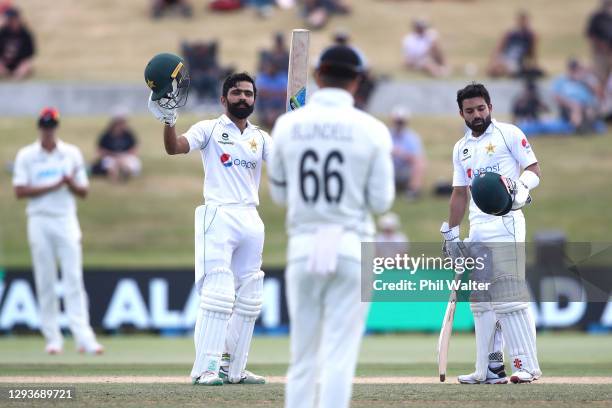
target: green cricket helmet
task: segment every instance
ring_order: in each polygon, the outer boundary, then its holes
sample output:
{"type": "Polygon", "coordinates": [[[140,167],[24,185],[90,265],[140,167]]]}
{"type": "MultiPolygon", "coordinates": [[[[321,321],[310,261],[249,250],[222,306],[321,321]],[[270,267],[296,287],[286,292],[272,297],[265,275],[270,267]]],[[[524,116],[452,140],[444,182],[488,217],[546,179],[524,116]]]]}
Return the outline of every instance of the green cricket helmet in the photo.
{"type": "Polygon", "coordinates": [[[477,175],[474,179],[471,185],[471,192],[472,198],[479,209],[484,213],[499,216],[507,214],[512,209],[512,197],[505,182],[500,174],[493,172],[484,172],[477,175]]]}
{"type": "Polygon", "coordinates": [[[152,100],[157,102],[161,107],[172,109],[184,106],[187,101],[190,79],[184,61],[181,57],[170,53],[162,53],[156,55],[150,60],[145,69],[144,75],[147,86],[152,90],[152,100]]]}

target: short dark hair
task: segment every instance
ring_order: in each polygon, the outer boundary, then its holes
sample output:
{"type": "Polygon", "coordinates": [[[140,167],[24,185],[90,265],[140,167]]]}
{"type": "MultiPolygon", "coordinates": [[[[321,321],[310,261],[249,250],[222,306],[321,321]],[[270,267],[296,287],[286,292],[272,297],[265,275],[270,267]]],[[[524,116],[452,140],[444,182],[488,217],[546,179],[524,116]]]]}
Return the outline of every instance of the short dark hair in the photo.
{"type": "Polygon", "coordinates": [[[254,95],[255,99],[257,95],[257,90],[254,78],[246,72],[242,72],[238,73],[231,74],[225,78],[222,88],[222,95],[227,98],[228,93],[231,88],[236,86],[240,82],[249,82],[253,85],[254,95]]]}
{"type": "Polygon", "coordinates": [[[483,84],[473,82],[457,92],[457,101],[460,111],[462,110],[462,104],[464,100],[477,97],[482,97],[485,101],[487,105],[491,105],[491,99],[488,91],[483,84]]]}
{"type": "Polygon", "coordinates": [[[326,73],[319,72],[319,78],[323,85],[327,87],[340,88],[344,89],[348,87],[350,83],[354,81],[357,77],[357,74],[348,76],[338,76],[326,73]]]}

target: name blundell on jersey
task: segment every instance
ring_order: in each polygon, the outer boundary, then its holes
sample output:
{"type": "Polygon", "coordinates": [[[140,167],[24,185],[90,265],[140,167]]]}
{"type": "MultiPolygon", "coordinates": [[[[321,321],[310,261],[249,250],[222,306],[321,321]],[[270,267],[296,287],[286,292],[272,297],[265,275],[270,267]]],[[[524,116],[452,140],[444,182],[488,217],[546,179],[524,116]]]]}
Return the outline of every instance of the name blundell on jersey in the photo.
{"type": "Polygon", "coordinates": [[[294,126],[291,138],[295,140],[312,140],[316,139],[325,140],[330,140],[342,142],[353,142],[353,127],[340,123],[299,123],[294,126]]]}

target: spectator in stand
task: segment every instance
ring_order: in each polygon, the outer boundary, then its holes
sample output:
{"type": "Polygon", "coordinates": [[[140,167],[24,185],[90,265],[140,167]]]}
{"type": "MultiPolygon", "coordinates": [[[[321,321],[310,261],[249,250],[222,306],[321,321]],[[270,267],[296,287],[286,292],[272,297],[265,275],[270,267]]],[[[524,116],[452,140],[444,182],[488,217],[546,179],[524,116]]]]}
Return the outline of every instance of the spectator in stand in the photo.
{"type": "Polygon", "coordinates": [[[33,71],[32,59],[35,52],[34,40],[32,35],[21,19],[19,11],[16,8],[10,7],[4,10],[5,22],[0,29],[0,78],[7,78],[19,80],[23,79],[31,75],[33,71]]]}
{"type": "Polygon", "coordinates": [[[540,121],[540,114],[549,111],[548,106],[543,101],[538,89],[536,82],[533,80],[526,80],[524,86],[523,90],[514,101],[512,106],[513,120],[515,124],[528,122],[528,123],[540,121]]]}
{"type": "Polygon", "coordinates": [[[409,248],[409,242],[408,238],[401,230],[401,224],[399,216],[393,212],[389,212],[379,217],[378,222],[378,232],[375,238],[376,246],[376,256],[379,257],[393,258],[398,254],[402,255],[407,253],[409,248]]]}
{"type": "Polygon", "coordinates": [[[256,107],[258,115],[259,121],[264,128],[268,129],[272,128],[277,118],[286,111],[286,105],[287,73],[278,69],[273,60],[263,60],[262,71],[258,73],[256,80],[257,94],[257,102],[256,107]]]}
{"type": "Polygon", "coordinates": [[[576,59],[570,59],[567,66],[567,73],[556,78],[552,85],[552,90],[560,111],[561,118],[572,126],[577,133],[581,133],[595,131],[599,131],[603,124],[597,120],[599,112],[598,97],[602,97],[602,91],[596,76],[576,59]]]}
{"type": "Polygon", "coordinates": [[[332,15],[337,14],[350,14],[350,8],[346,0],[303,0],[303,13],[307,25],[314,30],[323,28],[327,23],[332,15]]]}
{"type": "Polygon", "coordinates": [[[97,151],[98,157],[92,168],[93,175],[106,175],[113,182],[125,181],[134,176],[140,174],[141,168],[141,162],[138,156],[136,138],[128,125],[125,112],[117,112],[111,120],[109,125],[99,138],[97,151]]]}
{"type": "Polygon", "coordinates": [[[493,77],[500,77],[504,76],[517,77],[528,77],[532,78],[542,76],[543,72],[537,65],[537,37],[535,31],[531,28],[529,16],[525,11],[521,11],[517,14],[516,27],[505,33],[496,48],[492,56],[488,69],[488,74],[493,77]]]}
{"type": "Polygon", "coordinates": [[[422,71],[434,77],[440,77],[448,74],[449,70],[446,64],[444,55],[441,48],[438,34],[434,29],[429,27],[429,25],[425,19],[420,18],[413,21],[413,31],[404,37],[403,42],[403,53],[404,63],[407,69],[422,71]]]}
{"type": "Polygon", "coordinates": [[[151,7],[151,14],[154,19],[158,19],[168,12],[175,11],[179,12],[183,17],[187,18],[191,18],[193,14],[193,9],[190,0],[152,0],[151,7]]]}
{"type": "Polygon", "coordinates": [[[602,0],[600,8],[591,15],[588,22],[586,33],[591,44],[593,69],[602,84],[605,84],[609,79],[612,69],[612,0],[602,0]]]}
{"type": "Polygon", "coordinates": [[[197,98],[201,101],[208,99],[217,103],[220,96],[220,82],[234,71],[233,67],[220,67],[218,60],[218,41],[212,41],[208,42],[202,41],[198,41],[191,43],[183,42],[181,47],[183,55],[189,70],[191,87],[196,91],[197,98]]]}
{"type": "Polygon", "coordinates": [[[422,192],[426,162],[423,146],[420,136],[409,127],[410,113],[406,107],[398,106],[392,110],[392,124],[390,131],[392,138],[393,147],[392,152],[394,167],[396,188],[398,192],[404,192],[405,198],[409,200],[413,200],[419,197],[422,192]]]}
{"type": "Polygon", "coordinates": [[[264,50],[260,51],[259,62],[259,71],[263,70],[264,62],[271,60],[278,69],[286,74],[288,72],[289,58],[289,51],[285,41],[285,35],[280,31],[275,33],[273,38],[274,44],[272,48],[268,50],[264,50]]]}

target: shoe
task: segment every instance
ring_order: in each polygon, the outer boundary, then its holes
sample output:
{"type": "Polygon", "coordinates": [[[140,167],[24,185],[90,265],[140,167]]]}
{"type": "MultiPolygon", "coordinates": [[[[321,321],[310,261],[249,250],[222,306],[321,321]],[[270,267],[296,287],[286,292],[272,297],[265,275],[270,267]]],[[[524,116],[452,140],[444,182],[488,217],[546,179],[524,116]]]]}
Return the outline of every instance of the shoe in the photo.
{"type": "Polygon", "coordinates": [[[210,371],[206,371],[198,377],[192,379],[192,385],[215,386],[219,386],[223,385],[224,381],[220,378],[218,374],[210,371]]]}
{"type": "Polygon", "coordinates": [[[78,352],[82,354],[86,353],[89,354],[95,355],[99,355],[103,354],[105,350],[103,346],[97,342],[95,340],[94,342],[78,346],[78,352]]]}
{"type": "Polygon", "coordinates": [[[458,376],[458,382],[462,384],[507,384],[508,380],[505,373],[503,364],[500,367],[494,368],[489,367],[487,373],[487,377],[484,381],[480,380],[476,377],[476,373],[467,374],[458,376]]]}
{"type": "Polygon", "coordinates": [[[237,382],[230,382],[228,372],[228,367],[221,366],[219,373],[219,377],[223,380],[224,383],[239,384],[266,384],[266,380],[264,376],[257,375],[247,370],[242,371],[241,379],[237,382]]]}
{"type": "Polygon", "coordinates": [[[522,369],[513,373],[511,377],[510,376],[510,381],[515,384],[526,383],[530,383],[538,379],[538,378],[529,372],[523,369],[522,369]]]}
{"type": "Polygon", "coordinates": [[[60,354],[64,351],[63,350],[62,346],[57,344],[50,343],[48,344],[47,344],[45,348],[45,352],[50,355],[55,355],[60,354]]]}

